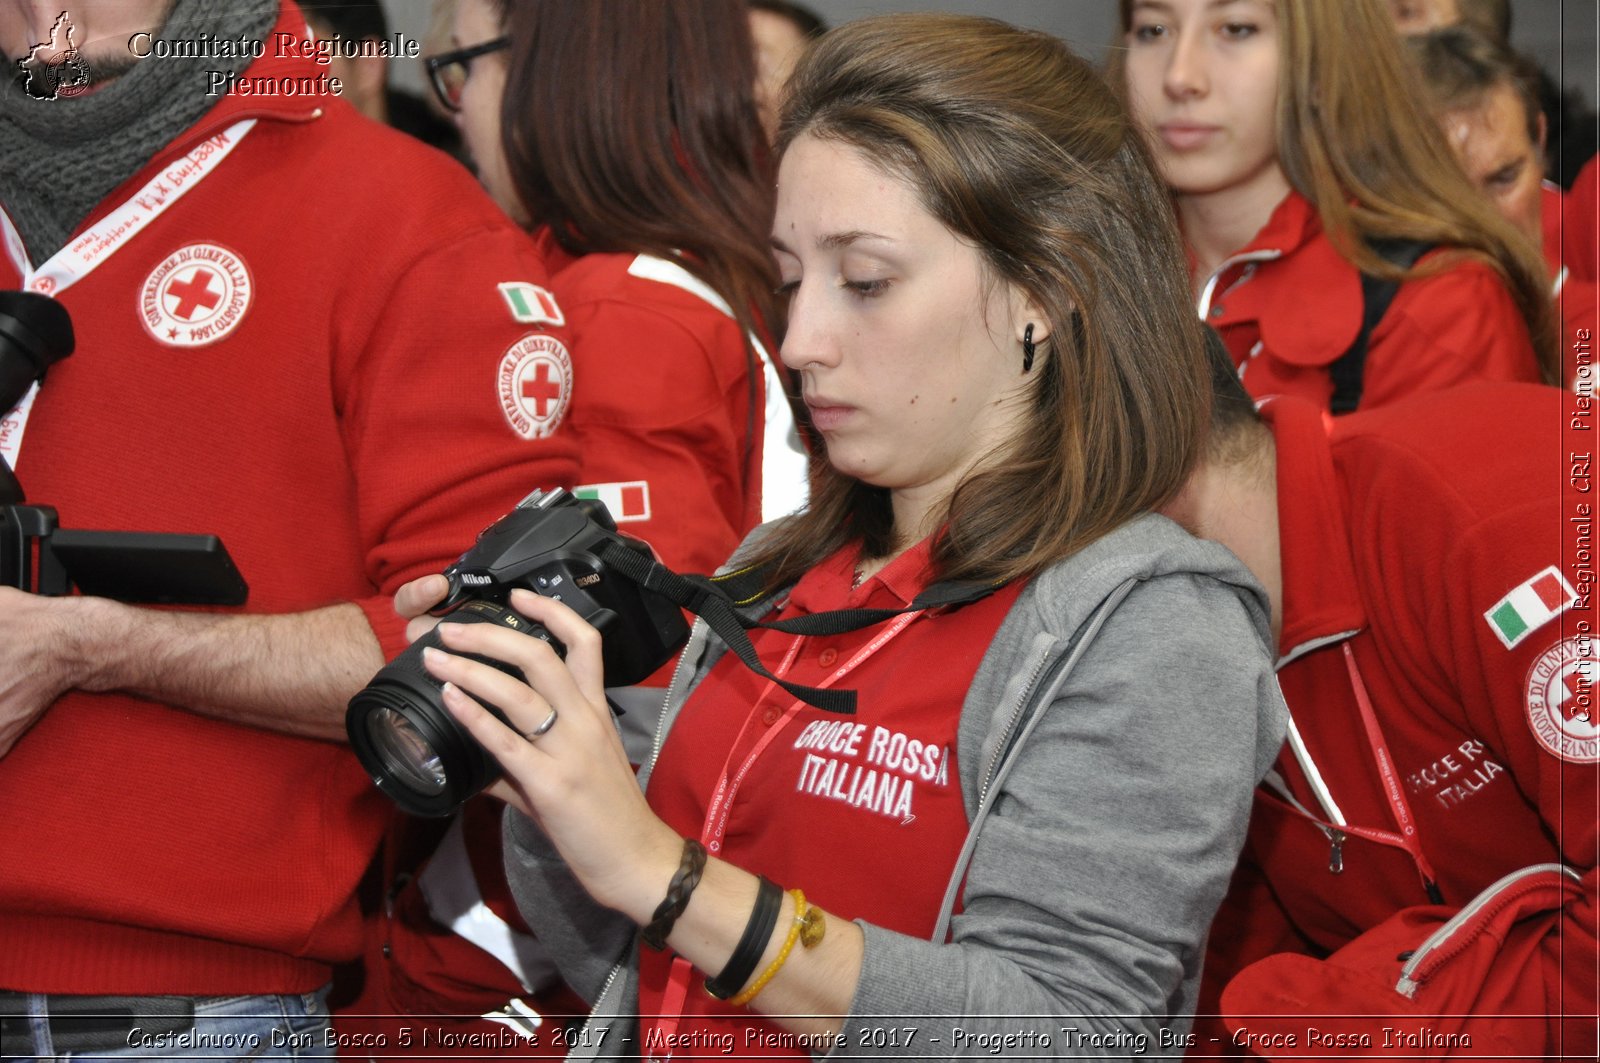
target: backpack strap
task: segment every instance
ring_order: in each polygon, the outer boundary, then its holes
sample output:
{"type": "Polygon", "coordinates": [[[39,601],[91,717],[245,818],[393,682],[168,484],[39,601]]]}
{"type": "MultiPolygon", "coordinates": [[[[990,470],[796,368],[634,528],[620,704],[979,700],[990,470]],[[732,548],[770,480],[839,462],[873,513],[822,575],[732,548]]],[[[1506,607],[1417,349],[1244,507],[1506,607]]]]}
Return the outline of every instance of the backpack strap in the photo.
{"type": "MultiPolygon", "coordinates": [[[[1334,386],[1330,407],[1331,413],[1337,416],[1353,412],[1360,403],[1364,386],[1364,369],[1371,335],[1381,321],[1398,292],[1401,282],[1362,273],[1360,277],[1363,301],[1363,317],[1360,330],[1349,348],[1329,366],[1329,370],[1334,386]]],[[[1368,240],[1368,246],[1385,261],[1401,269],[1408,270],[1425,254],[1437,245],[1419,241],[1384,238],[1368,240]]]]}

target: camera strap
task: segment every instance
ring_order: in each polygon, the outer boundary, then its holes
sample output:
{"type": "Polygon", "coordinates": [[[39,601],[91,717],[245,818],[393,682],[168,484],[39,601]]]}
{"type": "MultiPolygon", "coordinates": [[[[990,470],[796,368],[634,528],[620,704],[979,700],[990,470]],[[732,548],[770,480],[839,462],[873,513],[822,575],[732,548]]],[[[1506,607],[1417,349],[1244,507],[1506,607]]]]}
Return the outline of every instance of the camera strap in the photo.
{"type": "Polygon", "coordinates": [[[946,581],[929,586],[905,609],[842,609],[772,622],[755,620],[740,611],[766,598],[766,568],[752,567],[713,577],[681,575],[622,543],[611,540],[596,551],[608,567],[701,618],[745,666],[807,704],[827,712],[850,716],[856,712],[855,691],[817,688],[789,682],[771,673],[761,662],[746,632],[754,627],[805,636],[826,636],[853,632],[910,612],[959,606],[982,599],[1000,588],[1000,583],[946,581]]]}

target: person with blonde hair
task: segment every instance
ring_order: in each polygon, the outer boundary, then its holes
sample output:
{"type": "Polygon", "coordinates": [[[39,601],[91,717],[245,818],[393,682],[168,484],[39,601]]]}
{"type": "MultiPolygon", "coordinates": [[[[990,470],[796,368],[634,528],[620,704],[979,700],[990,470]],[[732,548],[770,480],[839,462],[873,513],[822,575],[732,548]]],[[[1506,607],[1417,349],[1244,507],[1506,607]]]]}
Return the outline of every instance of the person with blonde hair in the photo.
{"type": "MultiPolygon", "coordinates": [[[[603,699],[599,636],[556,600],[517,593],[510,604],[559,638],[567,656],[513,632],[440,624],[444,650],[426,654],[451,712],[504,767],[507,865],[521,910],[569,984],[596,1005],[578,1054],[704,1057],[734,1051],[801,1057],[837,1047],[851,1056],[1170,1055],[1181,1050],[1192,1014],[1206,929],[1236,858],[1252,789],[1283,737],[1262,592],[1232,555],[1152,513],[1183,483],[1201,444],[1206,414],[1202,334],[1184,304],[1177,235],[1139,135],[1098,73],[1053,37],[970,16],[903,15],[857,21],[828,32],[800,62],[784,106],[773,246],[790,304],[782,358],[798,375],[827,460],[809,510],[757,532],[735,557],[759,675],[699,622],[677,669],[656,751],[635,778],[603,699]],[[518,677],[473,659],[509,662],[518,677]]],[[[396,597],[399,611],[416,617],[438,590],[418,582],[396,597]]]]}
{"type": "Polygon", "coordinates": [[[1379,0],[1119,0],[1125,47],[1113,57],[1114,71],[1170,189],[1185,241],[1200,315],[1222,335],[1252,395],[1297,394],[1339,414],[1477,378],[1557,381],[1556,333],[1539,253],[1472,190],[1428,114],[1415,104],[1419,89],[1379,0]]]}

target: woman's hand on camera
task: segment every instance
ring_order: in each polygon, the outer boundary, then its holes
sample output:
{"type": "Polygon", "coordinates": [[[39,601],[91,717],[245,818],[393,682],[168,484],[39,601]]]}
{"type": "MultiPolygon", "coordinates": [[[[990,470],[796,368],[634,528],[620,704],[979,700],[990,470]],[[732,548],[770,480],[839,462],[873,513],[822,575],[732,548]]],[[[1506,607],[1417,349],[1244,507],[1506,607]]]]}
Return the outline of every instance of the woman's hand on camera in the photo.
{"type": "MultiPolygon", "coordinates": [[[[536,820],[596,900],[632,914],[642,904],[646,914],[680,860],[682,840],[649,809],[614,725],[604,689],[600,634],[563,603],[521,589],[514,591],[509,604],[521,615],[543,626],[568,649],[564,662],[545,641],[491,624],[440,625],[443,651],[425,652],[427,670],[446,683],[443,702],[459,722],[498,760],[506,776],[487,791],[536,820]],[[486,656],[517,667],[527,682],[457,654],[486,656]],[[500,709],[510,726],[493,717],[469,693],[500,709]]],[[[426,596],[418,580],[401,589],[401,594],[413,605],[426,596]]]]}
{"type": "Polygon", "coordinates": [[[433,628],[439,621],[427,612],[445,598],[449,590],[448,580],[442,575],[435,573],[410,581],[399,588],[394,597],[394,606],[396,613],[408,621],[406,632],[408,641],[414,641],[433,628]]]}

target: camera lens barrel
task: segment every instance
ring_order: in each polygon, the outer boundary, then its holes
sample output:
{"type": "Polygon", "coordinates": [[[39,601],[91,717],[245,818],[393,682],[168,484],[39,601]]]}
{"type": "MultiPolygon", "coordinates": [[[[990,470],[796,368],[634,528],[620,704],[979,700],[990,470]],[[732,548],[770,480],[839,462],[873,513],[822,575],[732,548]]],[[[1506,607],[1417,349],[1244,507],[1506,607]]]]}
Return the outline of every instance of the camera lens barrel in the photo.
{"type": "MultiPolygon", "coordinates": [[[[501,776],[499,766],[442,704],[442,684],[423,667],[422,652],[426,647],[443,648],[436,629],[425,634],[381,670],[349,703],[345,724],[355,753],[380,789],[409,814],[431,817],[446,817],[501,776]]],[[[547,640],[564,657],[564,648],[540,625],[528,620],[502,604],[482,599],[466,602],[441,619],[456,624],[493,623],[547,640]]],[[[518,669],[491,658],[463,654],[521,680],[518,669]]],[[[497,707],[479,699],[481,704],[503,722],[507,719],[497,707]]]]}

